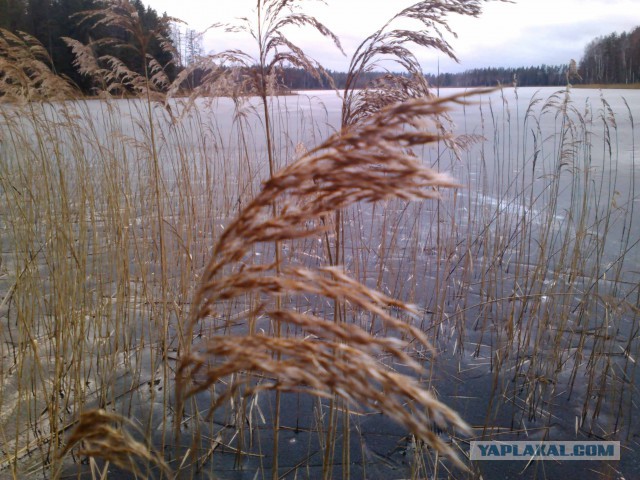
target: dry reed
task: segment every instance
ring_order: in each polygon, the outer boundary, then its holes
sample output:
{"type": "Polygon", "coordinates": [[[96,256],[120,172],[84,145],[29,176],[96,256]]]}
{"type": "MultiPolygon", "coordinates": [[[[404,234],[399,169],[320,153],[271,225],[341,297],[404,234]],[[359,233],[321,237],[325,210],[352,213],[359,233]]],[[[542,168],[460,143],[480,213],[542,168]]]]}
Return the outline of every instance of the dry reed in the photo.
{"type": "Polygon", "coordinates": [[[383,26],[363,40],[352,55],[346,81],[341,123],[343,127],[357,122],[383,107],[410,98],[420,98],[431,94],[420,63],[415,54],[415,48],[425,48],[434,49],[456,61],[458,60],[444,33],[457,37],[456,33],[448,25],[448,16],[454,14],[477,17],[482,12],[482,4],[489,0],[450,0],[446,1],[422,0],[400,11],[389,19],[383,26]],[[391,69],[384,78],[375,80],[362,88],[359,80],[365,73],[380,70],[391,69]],[[407,22],[412,26],[417,28],[406,28],[407,22]]]}
{"type": "MultiPolygon", "coordinates": [[[[592,435],[634,442],[639,352],[635,169],[619,161],[636,151],[632,106],[626,104],[628,120],[604,98],[576,107],[568,90],[531,100],[524,115],[506,90],[482,103],[479,122],[460,138],[445,138],[436,117],[452,102],[465,110],[464,126],[474,118],[464,97],[390,105],[429,92],[411,59],[410,43],[448,47],[439,34],[418,36],[385,27],[366,41],[354,71],[365,71],[393,55],[411,76],[388,75],[354,96],[343,119],[350,127],[309,151],[300,147],[296,162],[276,172],[303,139],[284,141],[273,127],[265,131],[260,116],[269,115],[284,137],[296,137],[276,98],[265,101],[275,87],[275,75],[263,75],[239,51],[209,58],[209,95],[235,94],[231,108],[234,128],[229,136],[206,107],[184,108],[170,96],[179,91],[187,73],[171,86],[151,58],[142,77],[122,62],[74,42],[80,68],[97,79],[96,88],[105,96],[136,93],[147,100],[54,103],[26,101],[59,99],[76,92],[50,71],[44,49],[28,36],[1,32],[0,131],[2,215],[0,413],[1,469],[14,478],[62,475],[75,453],[102,458],[140,475],[174,475],[160,451],[171,456],[177,474],[197,474],[216,448],[247,456],[246,443],[260,441],[263,392],[277,391],[318,397],[315,422],[325,478],[334,473],[333,450],[341,450],[344,475],[348,477],[354,431],[366,454],[366,436],[356,419],[380,410],[442,453],[460,447],[431,431],[432,426],[465,428],[454,408],[487,439],[497,434],[584,439],[592,435]],[[449,178],[425,168],[410,150],[435,165],[450,159],[455,178],[468,188],[460,192],[449,178]],[[269,157],[259,146],[271,138],[274,174],[253,197],[269,157]],[[164,432],[179,425],[192,450],[168,441],[164,432]],[[337,237],[331,212],[354,205],[337,237]],[[455,363],[459,392],[437,377],[455,363]],[[232,439],[224,445],[217,423],[225,409],[232,439]],[[405,203],[405,199],[449,197],[431,212],[428,202],[405,203]],[[479,392],[463,385],[478,380],[468,372],[477,372],[483,384],[479,392]],[[618,147],[618,136],[632,139],[629,153],[618,147]],[[253,104],[245,93],[264,93],[263,104],[253,104]],[[208,259],[198,293],[193,284],[208,259]],[[140,429],[110,410],[133,416],[140,429]],[[175,399],[172,381],[177,358],[178,381],[175,399]],[[220,68],[223,61],[247,70],[220,68]],[[311,244],[309,262],[299,261],[311,244]],[[342,443],[336,430],[343,417],[342,443]],[[332,256],[330,241],[342,251],[332,256]]],[[[448,463],[431,459],[414,439],[410,466],[413,477],[438,476],[448,463]]],[[[92,16],[137,31],[118,1],[92,16]]],[[[438,3],[443,9],[414,11],[431,28],[464,2],[438,3]]],[[[603,477],[622,476],[635,468],[624,463],[600,468],[603,477]]],[[[284,9],[270,14],[298,15],[281,2],[265,2],[284,9]]],[[[138,30],[139,50],[151,38],[138,30]]],[[[481,465],[472,465],[475,477],[486,474],[481,465]]],[[[312,448],[299,465],[311,464],[312,448]]],[[[324,120],[310,119],[313,131],[324,120]]],[[[453,479],[467,474],[448,470],[453,479]]],[[[274,438],[282,423],[274,420],[274,438]]]]}
{"type": "Polygon", "coordinates": [[[69,82],[52,72],[50,67],[51,60],[47,51],[35,38],[23,32],[13,33],[4,29],[0,29],[0,101],[18,102],[16,101],[58,100],[72,98],[78,94],[69,82]]]}
{"type": "Polygon", "coordinates": [[[334,136],[273,176],[258,195],[225,230],[215,247],[213,257],[206,269],[192,306],[192,316],[185,333],[177,376],[178,413],[182,411],[184,400],[207,389],[231,375],[249,373],[246,380],[234,379],[226,393],[217,400],[216,405],[229,399],[245,382],[252,386],[243,391],[246,396],[266,389],[282,391],[300,390],[323,397],[338,395],[353,407],[378,409],[397,420],[416,436],[440,452],[456,458],[452,449],[430,430],[431,422],[451,425],[463,431],[468,429],[458,415],[437,400],[409,375],[391,372],[376,359],[376,353],[385,352],[420,373],[422,367],[401,350],[411,345],[413,349],[428,348],[426,337],[409,320],[418,313],[414,308],[376,292],[351,279],[338,268],[328,267],[312,270],[267,264],[251,266],[248,257],[256,244],[305,238],[323,233],[327,227],[323,220],[335,211],[361,201],[374,202],[391,198],[410,200],[439,197],[436,189],[457,186],[449,177],[422,166],[406,149],[434,142],[439,136],[424,130],[425,121],[444,111],[448,105],[465,102],[466,94],[439,100],[420,99],[386,108],[354,127],[334,136]],[[223,304],[248,293],[256,294],[261,300],[249,314],[253,319],[265,315],[278,322],[294,324],[313,336],[282,339],[248,331],[241,335],[213,336],[204,343],[192,343],[197,328],[210,317],[219,317],[225,309],[223,304]],[[314,316],[273,308],[271,300],[284,295],[319,296],[344,302],[350,310],[368,312],[405,338],[376,338],[353,323],[334,323],[314,316]],[[395,318],[386,310],[392,307],[409,314],[407,322],[395,318]],[[282,206],[275,216],[268,214],[277,198],[282,206]],[[263,376],[274,380],[253,385],[251,379],[263,376]]]}
{"type": "Polygon", "coordinates": [[[138,476],[149,478],[152,470],[149,470],[149,465],[160,470],[169,478],[173,476],[172,471],[161,455],[155,452],[147,445],[135,439],[127,430],[138,431],[139,436],[144,437],[144,433],[138,430],[134,422],[117,414],[98,409],[86,411],[81,414],[77,425],[67,440],[65,448],[61,455],[66,455],[80,443],[81,447],[75,452],[79,455],[94,458],[100,458],[138,476]]]}

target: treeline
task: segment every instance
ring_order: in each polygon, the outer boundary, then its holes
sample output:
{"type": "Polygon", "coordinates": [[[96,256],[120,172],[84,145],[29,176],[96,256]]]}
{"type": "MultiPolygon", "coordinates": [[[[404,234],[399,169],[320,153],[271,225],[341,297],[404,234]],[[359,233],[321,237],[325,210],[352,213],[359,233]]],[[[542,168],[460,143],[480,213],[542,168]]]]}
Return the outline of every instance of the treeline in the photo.
{"type": "MultiPolygon", "coordinates": [[[[345,88],[347,80],[347,73],[329,70],[325,71],[323,75],[318,78],[305,69],[294,67],[279,68],[275,79],[276,83],[276,89],[284,93],[293,90],[328,90],[334,88],[341,90],[345,88]]],[[[195,67],[184,84],[190,89],[201,86],[206,79],[206,71],[196,68],[195,67]]],[[[375,80],[384,76],[384,72],[364,72],[355,79],[355,88],[363,88],[375,80]]],[[[235,76],[239,85],[242,78],[247,78],[255,76],[254,67],[236,67],[235,76]]],[[[229,67],[223,66],[219,69],[220,74],[229,73],[229,67]]],[[[185,63],[187,65],[191,63],[188,59],[185,63]]]]}
{"type": "Polygon", "coordinates": [[[597,38],[588,44],[579,66],[580,73],[585,83],[612,84],[624,84],[640,82],[640,27],[636,27],[633,31],[620,34],[614,33],[607,36],[597,38]]]}
{"type": "MultiPolygon", "coordinates": [[[[570,64],[561,66],[547,66],[512,68],[491,68],[475,69],[456,74],[446,73],[438,75],[427,74],[426,78],[432,86],[447,87],[471,87],[503,85],[511,85],[515,82],[519,86],[549,86],[566,85],[568,74],[573,82],[577,79],[575,67],[573,71],[570,64]]],[[[330,89],[330,82],[326,79],[318,80],[303,69],[293,68],[286,68],[281,71],[278,79],[281,85],[293,90],[320,89],[330,89]]],[[[355,88],[360,88],[374,80],[384,76],[384,72],[368,72],[357,79],[355,88]]],[[[338,89],[344,89],[348,74],[342,72],[328,71],[329,75],[338,89]]]]}
{"type": "Polygon", "coordinates": [[[627,84],[640,82],[640,26],[629,32],[616,33],[596,38],[587,45],[578,64],[572,60],[569,64],[552,66],[547,65],[513,68],[489,68],[475,69],[455,74],[428,75],[427,77],[431,84],[443,87],[470,87],[515,84],[522,86],[553,86],[564,85],[568,82],[590,84],[627,84]]]}
{"type": "Polygon", "coordinates": [[[571,71],[569,65],[551,66],[546,65],[514,68],[488,68],[474,69],[455,74],[447,73],[438,75],[428,74],[427,79],[431,85],[442,87],[474,87],[518,84],[518,86],[549,86],[566,85],[568,75],[571,71]]]}
{"type": "MultiPolygon", "coordinates": [[[[335,87],[340,90],[345,88],[347,80],[347,73],[329,70],[325,72],[329,78],[324,77],[316,78],[309,71],[299,68],[288,67],[280,70],[278,77],[279,84],[293,90],[331,89],[331,80],[335,87]]],[[[362,72],[355,80],[355,88],[362,88],[376,79],[386,75],[381,72],[362,72]]]]}
{"type": "MultiPolygon", "coordinates": [[[[81,12],[91,11],[104,7],[98,0],[0,0],[0,27],[15,33],[19,31],[24,32],[36,38],[46,49],[51,59],[51,67],[57,74],[66,76],[86,92],[89,88],[89,79],[82,77],[73,64],[75,58],[71,50],[64,41],[62,37],[68,37],[87,44],[91,41],[109,37],[117,39],[120,45],[100,45],[100,53],[112,55],[121,60],[137,73],[143,74],[144,66],[134,44],[135,40],[126,30],[96,25],[95,21],[82,21],[81,12]],[[134,48],[127,48],[129,44],[134,48]]],[[[154,9],[144,6],[140,0],[131,0],[131,4],[135,7],[143,27],[149,31],[163,27],[158,14],[154,9]]],[[[167,67],[167,73],[171,76],[175,76],[175,68],[170,65],[172,55],[156,41],[151,41],[148,53],[162,65],[167,67]]],[[[165,31],[163,35],[170,39],[172,32],[165,31]]]]}

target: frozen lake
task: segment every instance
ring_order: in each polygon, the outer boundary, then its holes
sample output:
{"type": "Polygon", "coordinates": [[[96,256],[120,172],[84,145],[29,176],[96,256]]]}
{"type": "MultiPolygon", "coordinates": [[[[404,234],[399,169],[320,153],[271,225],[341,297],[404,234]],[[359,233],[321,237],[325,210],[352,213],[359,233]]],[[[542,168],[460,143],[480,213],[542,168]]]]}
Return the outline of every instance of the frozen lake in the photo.
{"type": "MultiPolygon", "coordinates": [[[[606,478],[639,476],[638,371],[635,366],[640,350],[640,221],[637,217],[640,144],[634,121],[640,120],[640,90],[510,89],[472,97],[440,120],[451,138],[414,153],[428,166],[450,173],[462,187],[443,191],[441,202],[361,204],[344,212],[344,258],[346,270],[360,282],[419,307],[419,323],[439,353],[421,359],[430,375],[424,380],[443,402],[457,410],[481,439],[621,440],[623,460],[611,466],[600,462],[536,463],[527,468],[523,478],[590,477],[594,467],[606,478]]],[[[20,443],[34,444],[32,430],[48,430],[52,415],[33,416],[44,404],[17,396],[21,379],[33,375],[40,384],[61,392],[60,425],[71,422],[81,407],[109,406],[129,417],[148,420],[152,440],[170,457],[172,378],[181,326],[188,314],[189,302],[214,243],[231,219],[257,192],[269,173],[259,100],[199,99],[189,110],[181,99],[153,109],[150,123],[144,102],[137,100],[90,101],[35,107],[35,113],[0,104],[1,271],[0,280],[2,354],[0,427],[20,443]],[[59,384],[49,383],[49,375],[73,364],[75,373],[59,384]],[[61,332],[74,331],[87,344],[77,351],[61,332]],[[152,143],[156,145],[160,182],[154,170],[152,143]],[[72,403],[81,390],[88,390],[80,405],[72,403]]],[[[273,396],[266,393],[254,399],[248,416],[251,434],[237,436],[245,427],[232,406],[220,408],[201,424],[199,434],[223,442],[202,469],[230,478],[251,478],[271,465],[273,396]]],[[[375,412],[366,411],[338,420],[340,430],[353,432],[337,444],[349,449],[352,477],[399,478],[410,474],[416,460],[407,433],[375,412]]],[[[338,130],[342,101],[335,91],[309,91],[272,99],[276,164],[284,166],[338,130]]],[[[293,393],[282,396],[281,475],[317,477],[323,470],[322,442],[329,403],[293,393]]],[[[326,262],[322,241],[336,241],[329,238],[283,245],[283,254],[292,265],[316,266],[326,262]]],[[[517,478],[525,463],[478,462],[472,467],[486,478],[517,478]]],[[[309,298],[290,300],[293,310],[321,312],[332,307],[309,298]]],[[[242,317],[254,298],[225,305],[226,322],[242,317]]],[[[196,419],[211,406],[212,392],[197,398],[190,412],[196,419]]],[[[274,257],[271,243],[255,250],[255,262],[274,257]]],[[[353,322],[374,331],[376,322],[354,313],[353,322]]],[[[469,439],[441,434],[466,453],[469,439]]],[[[340,451],[331,466],[335,478],[345,471],[340,451]]],[[[231,331],[246,332],[246,325],[233,321],[231,331]]],[[[266,319],[256,326],[269,333],[273,327],[266,319]]],[[[219,327],[212,323],[203,330],[202,338],[219,327]]],[[[440,96],[461,93],[442,89],[440,96]]]]}

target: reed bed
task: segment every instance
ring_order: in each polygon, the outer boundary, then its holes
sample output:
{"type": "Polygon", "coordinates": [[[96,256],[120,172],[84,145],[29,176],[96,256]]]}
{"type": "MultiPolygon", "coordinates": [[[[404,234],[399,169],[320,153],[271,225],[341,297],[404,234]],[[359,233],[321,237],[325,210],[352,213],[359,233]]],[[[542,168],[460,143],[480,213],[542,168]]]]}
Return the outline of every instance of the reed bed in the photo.
{"type": "MultiPolygon", "coordinates": [[[[319,478],[490,478],[522,471],[527,478],[553,478],[568,472],[566,465],[494,465],[466,461],[470,439],[605,439],[623,442],[622,462],[571,466],[573,472],[597,472],[599,478],[634,477],[633,453],[638,449],[637,390],[640,233],[636,216],[635,130],[632,104],[602,96],[578,102],[570,89],[524,97],[518,88],[434,98],[408,48],[411,42],[453,53],[443,36],[400,36],[390,22],[362,43],[350,75],[373,68],[381,54],[394,56],[410,75],[391,75],[362,91],[349,87],[336,111],[312,96],[270,97],[273,77],[267,50],[248,97],[210,58],[208,88],[189,98],[174,98],[187,74],[170,86],[151,62],[146,78],[90,54],[82,45],[69,41],[78,54],[80,68],[115,68],[97,99],[58,100],[52,94],[78,95],[48,70],[34,39],[3,33],[0,60],[13,68],[3,78],[0,101],[0,319],[0,478],[202,478],[212,476],[319,478]],[[113,93],[136,90],[139,99],[117,99],[113,93]]],[[[458,12],[455,1],[442,11],[426,10],[427,1],[396,16],[443,26],[449,13],[479,14],[479,1],[458,12]]],[[[310,23],[340,44],[323,25],[264,3],[266,18],[310,23]]],[[[90,13],[118,24],[126,8],[90,13]]],[[[237,52],[216,57],[236,64],[245,57],[237,52]]]]}

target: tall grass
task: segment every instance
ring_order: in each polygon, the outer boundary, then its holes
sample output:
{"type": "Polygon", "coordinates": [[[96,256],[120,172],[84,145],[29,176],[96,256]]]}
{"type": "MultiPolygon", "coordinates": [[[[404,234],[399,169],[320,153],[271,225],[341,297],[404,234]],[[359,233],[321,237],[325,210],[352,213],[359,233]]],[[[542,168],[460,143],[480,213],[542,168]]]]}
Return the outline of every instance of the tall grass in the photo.
{"type": "MultiPolygon", "coordinates": [[[[441,289],[423,299],[432,315],[432,327],[447,335],[441,345],[459,358],[458,376],[472,379],[482,371],[493,383],[479,402],[483,415],[473,415],[482,437],[489,438],[506,428],[518,435],[541,439],[580,438],[626,439],[633,428],[634,395],[637,372],[634,367],[638,351],[637,320],[637,240],[633,240],[638,224],[634,218],[635,186],[634,148],[625,155],[617,137],[620,120],[626,138],[635,138],[634,122],[622,108],[616,116],[605,98],[576,105],[569,90],[556,92],[546,98],[535,95],[522,111],[518,90],[495,96],[482,106],[481,123],[469,126],[473,134],[481,133],[488,141],[470,147],[461,158],[451,152],[453,174],[469,186],[468,191],[456,192],[444,205],[453,205],[444,223],[452,226],[424,239],[445,269],[426,266],[426,277],[441,276],[441,289]]],[[[472,408],[473,402],[455,400],[459,410],[472,408]]],[[[617,474],[613,465],[599,469],[604,476],[617,474]]],[[[545,476],[544,470],[530,475],[545,476]]],[[[543,469],[537,463],[529,469],[543,469]]]]}
{"type": "MultiPolygon", "coordinates": [[[[466,461],[467,442],[475,438],[618,439],[634,451],[638,341],[638,225],[635,216],[635,126],[630,103],[611,104],[605,96],[578,103],[570,89],[524,99],[519,89],[431,99],[417,69],[412,84],[393,74],[385,80],[389,95],[377,96],[379,83],[364,90],[347,89],[341,117],[330,117],[316,101],[298,97],[270,97],[263,82],[258,97],[243,96],[233,69],[220,69],[218,61],[239,62],[238,52],[220,54],[208,61],[207,97],[174,98],[189,73],[170,85],[150,59],[144,76],[69,39],[82,70],[95,73],[101,98],[53,102],[54,94],[75,95],[74,90],[47,69],[45,53],[31,38],[2,32],[0,127],[1,258],[0,475],[10,478],[86,476],[191,477],[212,475],[334,477],[486,478],[512,472],[466,461]],[[117,99],[121,93],[136,91],[139,99],[117,99]]],[[[401,39],[388,25],[364,42],[352,74],[371,68],[386,43],[401,39]]],[[[636,473],[624,457],[621,465],[594,464],[602,479],[636,473]]],[[[531,464],[524,473],[532,478],[554,478],[563,467],[531,464]]],[[[121,9],[91,12],[88,17],[123,25],[128,15],[121,9]]],[[[424,15],[420,21],[447,22],[420,2],[400,15],[424,15]]],[[[442,39],[403,32],[403,40],[426,45],[442,39]]],[[[412,67],[408,43],[390,53],[412,67]]]]}

